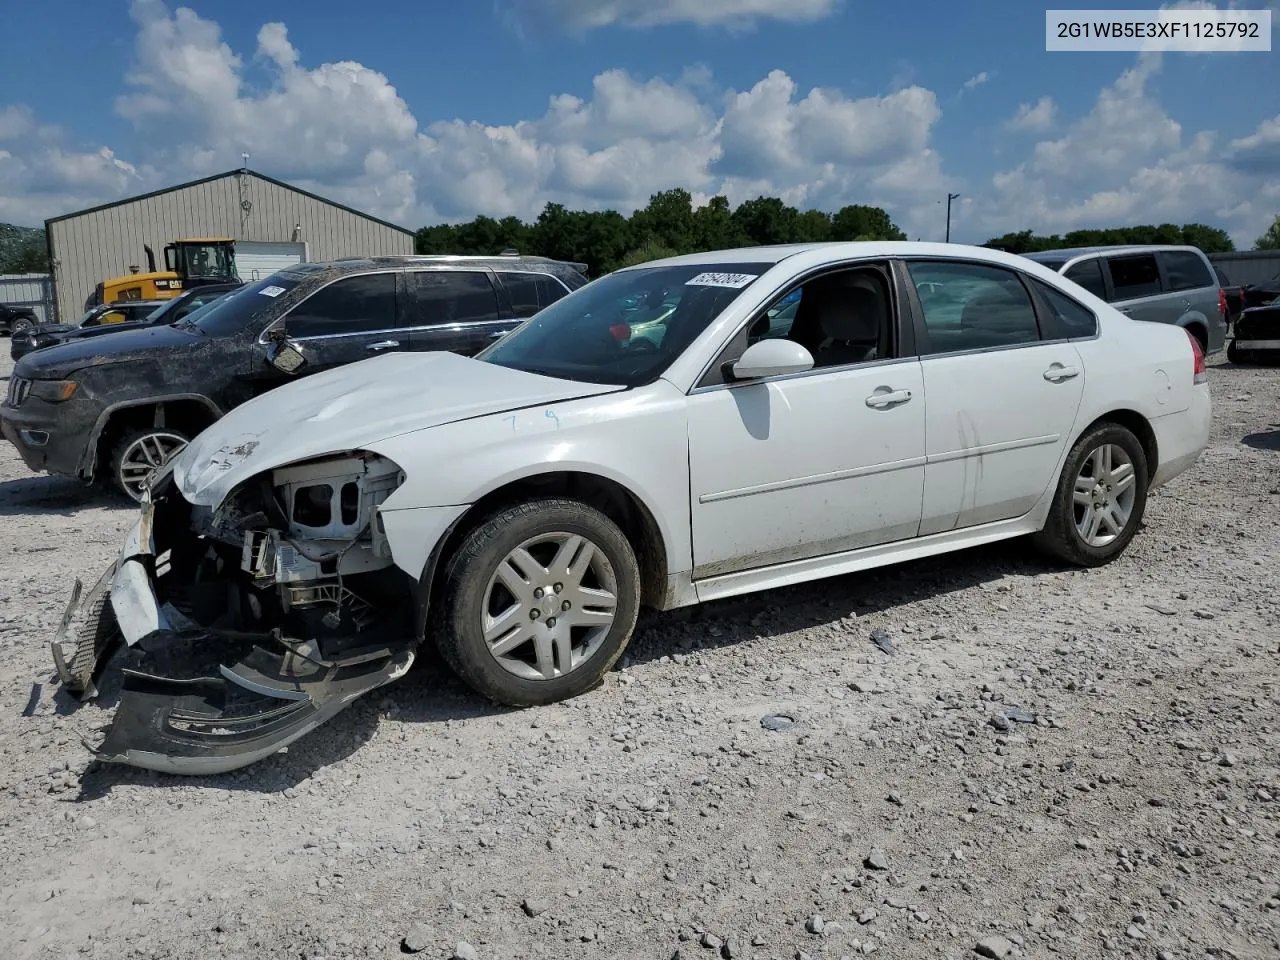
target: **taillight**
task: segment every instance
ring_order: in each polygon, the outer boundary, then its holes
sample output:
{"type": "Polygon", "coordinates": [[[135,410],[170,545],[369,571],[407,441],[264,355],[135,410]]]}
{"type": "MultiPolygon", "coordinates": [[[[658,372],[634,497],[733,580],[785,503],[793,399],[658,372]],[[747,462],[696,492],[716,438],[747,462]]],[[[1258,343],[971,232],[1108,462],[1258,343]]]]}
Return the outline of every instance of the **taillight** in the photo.
{"type": "Polygon", "coordinates": [[[1219,288],[1219,310],[1221,315],[1225,318],[1229,315],[1229,310],[1227,298],[1225,290],[1219,288]]]}
{"type": "Polygon", "coordinates": [[[1190,330],[1184,329],[1192,348],[1194,361],[1193,368],[1193,384],[1208,383],[1207,370],[1205,356],[1199,341],[1190,330]]]}

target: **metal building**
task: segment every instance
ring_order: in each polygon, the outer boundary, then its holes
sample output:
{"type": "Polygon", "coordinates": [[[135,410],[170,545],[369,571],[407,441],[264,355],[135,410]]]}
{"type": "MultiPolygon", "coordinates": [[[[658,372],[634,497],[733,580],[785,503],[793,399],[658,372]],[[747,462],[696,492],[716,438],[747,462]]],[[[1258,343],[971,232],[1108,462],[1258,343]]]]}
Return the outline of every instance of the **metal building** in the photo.
{"type": "Polygon", "coordinates": [[[128,274],[133,267],[147,270],[144,245],[151,247],[164,270],[160,250],[175,239],[225,236],[236,239],[236,268],[246,281],[266,275],[290,263],[364,256],[413,254],[414,232],[244,168],[50,219],[46,223],[57,310],[64,323],[73,321],[99,281],[128,274]]]}
{"type": "Polygon", "coordinates": [[[0,303],[12,306],[31,307],[40,323],[53,322],[55,314],[53,308],[52,285],[50,275],[32,273],[0,275],[0,303]]]}

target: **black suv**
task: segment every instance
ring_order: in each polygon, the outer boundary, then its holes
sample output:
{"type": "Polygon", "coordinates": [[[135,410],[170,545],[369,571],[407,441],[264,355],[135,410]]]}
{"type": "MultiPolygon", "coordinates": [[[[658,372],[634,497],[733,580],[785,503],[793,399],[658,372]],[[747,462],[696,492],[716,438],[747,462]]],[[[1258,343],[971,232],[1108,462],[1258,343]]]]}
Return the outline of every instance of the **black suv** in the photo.
{"type": "Polygon", "coordinates": [[[0,303],[0,334],[11,334],[28,329],[40,322],[33,310],[28,307],[21,307],[0,303]]]}
{"type": "Polygon", "coordinates": [[[174,299],[118,302],[91,308],[75,325],[43,324],[13,335],[11,342],[11,358],[16,361],[29,352],[64,342],[152,326],[176,323],[192,312],[241,286],[240,282],[213,284],[189,290],[174,299]]]}
{"type": "Polygon", "coordinates": [[[471,356],[542,308],[586,283],[581,265],[530,257],[399,257],[300,264],[246,285],[175,324],[118,332],[107,338],[66,342],[25,356],[15,365],[0,413],[0,429],[32,470],[110,481],[134,499],[140,499],[150,472],[226,411],[296,376],[322,371],[388,351],[449,351],[471,356]],[[285,338],[290,348],[286,363],[279,349],[285,338]]]}

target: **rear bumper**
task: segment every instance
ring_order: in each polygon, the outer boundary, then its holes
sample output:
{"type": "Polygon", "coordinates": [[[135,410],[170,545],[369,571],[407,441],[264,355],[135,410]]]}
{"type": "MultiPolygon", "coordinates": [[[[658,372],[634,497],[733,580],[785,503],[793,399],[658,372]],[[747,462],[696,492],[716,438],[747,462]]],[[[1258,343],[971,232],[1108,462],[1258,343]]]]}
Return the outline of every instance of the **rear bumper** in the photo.
{"type": "Polygon", "coordinates": [[[1238,338],[1234,340],[1236,350],[1254,351],[1280,351],[1280,339],[1242,339],[1238,338]]]}
{"type": "Polygon", "coordinates": [[[1151,478],[1150,488],[1159,487],[1190,468],[1208,446],[1212,416],[1212,406],[1208,384],[1202,384],[1194,388],[1191,404],[1186,410],[1153,419],[1151,424],[1156,440],[1159,462],[1151,478]]]}

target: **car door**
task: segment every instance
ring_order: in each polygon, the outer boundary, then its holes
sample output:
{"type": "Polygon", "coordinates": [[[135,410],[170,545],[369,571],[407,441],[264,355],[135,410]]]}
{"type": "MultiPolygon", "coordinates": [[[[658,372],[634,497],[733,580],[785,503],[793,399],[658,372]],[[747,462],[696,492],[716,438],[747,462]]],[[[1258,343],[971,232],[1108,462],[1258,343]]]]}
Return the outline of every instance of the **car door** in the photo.
{"type": "Polygon", "coordinates": [[[547,274],[499,269],[495,273],[512,315],[518,322],[526,319],[565,296],[569,292],[563,283],[547,274]]]}
{"type": "Polygon", "coordinates": [[[688,397],[689,456],[694,578],[699,579],[915,537],[918,528],[924,476],[925,407],[920,364],[897,322],[902,292],[887,263],[863,264],[804,281],[793,322],[777,322],[776,306],[795,291],[790,289],[744,326],[688,397]],[[811,350],[816,366],[808,372],[744,382],[727,381],[723,370],[753,342],[770,336],[791,339],[811,350]]]}
{"type": "Polygon", "coordinates": [[[1109,291],[1104,277],[1100,258],[1090,257],[1073,263],[1062,271],[1063,275],[1099,298],[1105,301],[1109,299],[1109,291]]]}
{"type": "Polygon", "coordinates": [[[513,326],[516,321],[500,319],[497,295],[490,272],[484,268],[411,270],[406,275],[407,299],[406,319],[409,349],[416,351],[448,351],[470,356],[477,353],[513,326]]]}
{"type": "Polygon", "coordinates": [[[1141,253],[1109,256],[1105,257],[1105,267],[1110,290],[1109,300],[1124,314],[1138,320],[1154,322],[1172,322],[1176,320],[1176,309],[1171,317],[1155,253],[1141,253]]]}
{"type": "Polygon", "coordinates": [[[924,490],[920,536],[1018,517],[1029,511],[1056,477],[1054,472],[1066,445],[1070,443],[1085,381],[1082,359],[1070,341],[1053,334],[1043,338],[1037,308],[1025,280],[1018,271],[974,262],[924,259],[909,261],[926,406],[924,490]]]}
{"type": "Polygon", "coordinates": [[[1222,348],[1225,337],[1225,320],[1220,309],[1219,294],[1219,282],[1206,258],[1197,250],[1161,250],[1157,256],[1167,294],[1168,313],[1165,322],[1172,322],[1189,328],[1198,336],[1203,332],[1202,347],[1208,352],[1216,352],[1222,348]]]}
{"type": "Polygon", "coordinates": [[[289,337],[300,344],[307,361],[303,373],[313,373],[362,360],[380,353],[408,349],[408,336],[399,323],[397,313],[397,279],[399,271],[394,269],[342,277],[321,287],[292,308],[285,317],[285,329],[289,337]]]}

